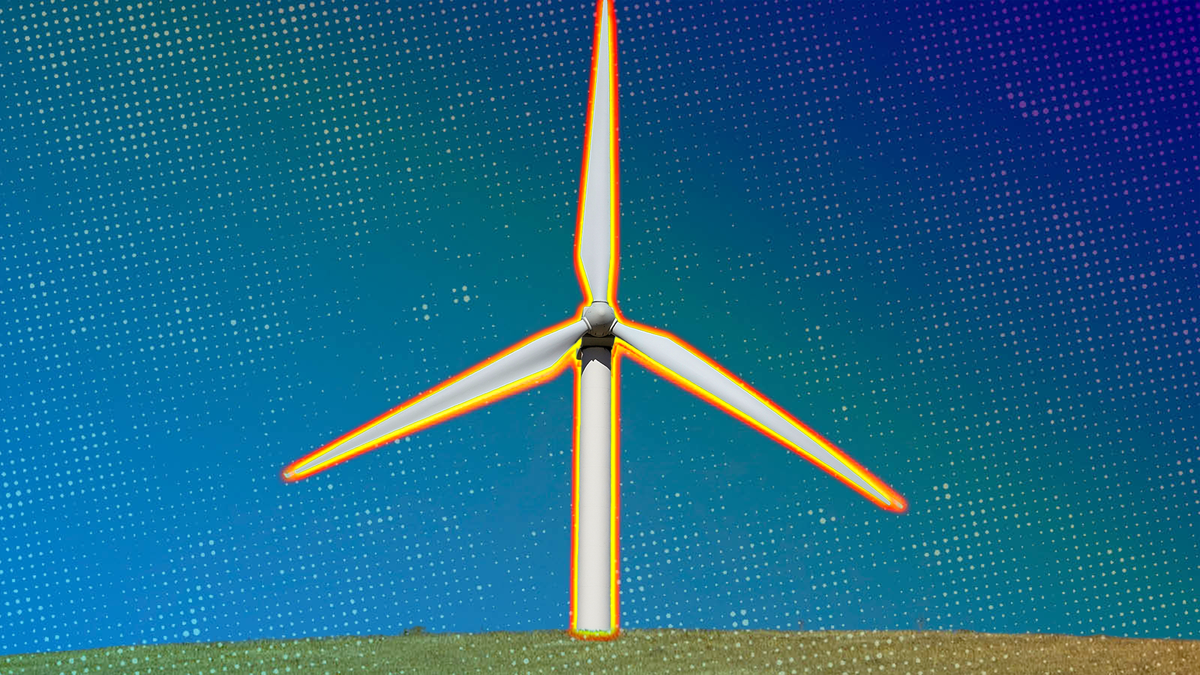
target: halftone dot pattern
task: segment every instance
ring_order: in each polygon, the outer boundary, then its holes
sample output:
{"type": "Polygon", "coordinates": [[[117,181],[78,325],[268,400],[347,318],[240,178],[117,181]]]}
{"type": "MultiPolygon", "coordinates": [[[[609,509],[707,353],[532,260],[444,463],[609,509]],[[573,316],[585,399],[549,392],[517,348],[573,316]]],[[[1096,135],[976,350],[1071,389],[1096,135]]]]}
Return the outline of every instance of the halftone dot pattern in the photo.
{"type": "MultiPolygon", "coordinates": [[[[394,443],[294,485],[281,482],[279,470],[312,449],[572,313],[581,300],[571,263],[591,49],[593,2],[16,1],[0,7],[0,428],[0,653],[159,643],[430,631],[565,629],[568,611],[572,384],[568,376],[394,443]]],[[[626,359],[621,370],[621,622],[625,628],[936,629],[1190,638],[1199,630],[1196,331],[1197,7],[1190,2],[836,2],[617,1],[622,223],[618,299],[627,317],[678,334],[824,435],[908,499],[906,514],[885,513],[800,458],[626,359]]]]}

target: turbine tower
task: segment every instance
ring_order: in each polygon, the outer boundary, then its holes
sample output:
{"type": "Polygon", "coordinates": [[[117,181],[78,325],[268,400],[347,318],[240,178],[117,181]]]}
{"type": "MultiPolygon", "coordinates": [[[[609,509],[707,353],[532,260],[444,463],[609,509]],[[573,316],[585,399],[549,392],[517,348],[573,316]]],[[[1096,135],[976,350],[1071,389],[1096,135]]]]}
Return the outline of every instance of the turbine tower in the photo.
{"type": "Polygon", "coordinates": [[[580,195],[577,212],[575,269],[585,298],[574,317],[541,332],[323,446],[284,469],[283,479],[296,482],[352,457],[553,378],[572,364],[576,373],[569,634],[580,639],[610,639],[618,635],[618,514],[619,510],[617,366],[623,352],[651,370],[709,402],[810,461],[884,509],[900,512],[907,508],[903,498],[829,442],[722,367],[671,334],[627,320],[616,308],[618,215],[617,90],[615,16],[611,0],[597,2],[580,195]]]}

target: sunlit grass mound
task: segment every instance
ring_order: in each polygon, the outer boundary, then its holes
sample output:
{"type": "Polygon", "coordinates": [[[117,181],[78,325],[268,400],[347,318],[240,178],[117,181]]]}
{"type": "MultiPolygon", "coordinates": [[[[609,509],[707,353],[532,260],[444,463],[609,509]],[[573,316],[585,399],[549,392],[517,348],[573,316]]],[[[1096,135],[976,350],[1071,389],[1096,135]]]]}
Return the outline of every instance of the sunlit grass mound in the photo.
{"type": "Polygon", "coordinates": [[[1186,675],[1200,673],[1200,641],[1157,640],[1047,635],[1002,635],[965,632],[803,632],[691,630],[629,630],[613,642],[580,642],[559,631],[473,634],[432,634],[144,646],[0,657],[0,675],[114,673],[125,675],[233,673],[252,674],[315,673],[341,674],[492,673],[846,673],[1020,675],[1064,673],[1186,675]]]}

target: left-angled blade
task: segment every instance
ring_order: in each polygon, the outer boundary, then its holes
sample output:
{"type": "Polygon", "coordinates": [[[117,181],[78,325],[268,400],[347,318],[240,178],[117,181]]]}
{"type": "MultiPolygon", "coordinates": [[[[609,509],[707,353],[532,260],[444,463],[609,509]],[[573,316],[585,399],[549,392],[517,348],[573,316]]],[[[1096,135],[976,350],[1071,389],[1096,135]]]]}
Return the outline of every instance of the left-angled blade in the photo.
{"type": "Polygon", "coordinates": [[[286,480],[295,481],[323,470],[352,457],[433,425],[444,420],[542,382],[556,375],[566,367],[567,361],[564,356],[588,329],[587,323],[581,320],[560,324],[535,335],[468,371],[411,400],[324,446],[288,467],[282,475],[286,480]]]}
{"type": "Polygon", "coordinates": [[[612,332],[632,349],[634,357],[665,377],[729,413],[813,462],[883,508],[894,511],[902,511],[907,507],[903,497],[861,467],[817,433],[776,406],[748,385],[673,337],[654,330],[618,322],[612,332]]]}
{"type": "Polygon", "coordinates": [[[576,236],[576,266],[586,302],[602,301],[614,304],[618,226],[617,95],[615,17],[610,0],[598,0],[584,148],[584,158],[576,236]]]}

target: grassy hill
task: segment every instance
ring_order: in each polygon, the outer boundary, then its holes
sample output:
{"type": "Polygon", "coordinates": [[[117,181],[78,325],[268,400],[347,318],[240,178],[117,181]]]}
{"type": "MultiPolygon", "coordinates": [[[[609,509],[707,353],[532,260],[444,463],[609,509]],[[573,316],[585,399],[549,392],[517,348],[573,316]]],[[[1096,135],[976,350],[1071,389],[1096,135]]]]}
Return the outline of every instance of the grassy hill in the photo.
{"type": "Polygon", "coordinates": [[[234,673],[274,675],[288,673],[370,674],[467,673],[667,673],[904,674],[1038,675],[1058,673],[1200,675],[1200,641],[1157,640],[1047,635],[1003,635],[968,632],[806,632],[685,630],[630,630],[613,642],[579,642],[558,631],[472,634],[433,634],[121,647],[84,651],[0,656],[0,675],[118,674],[123,675],[234,673]]]}

